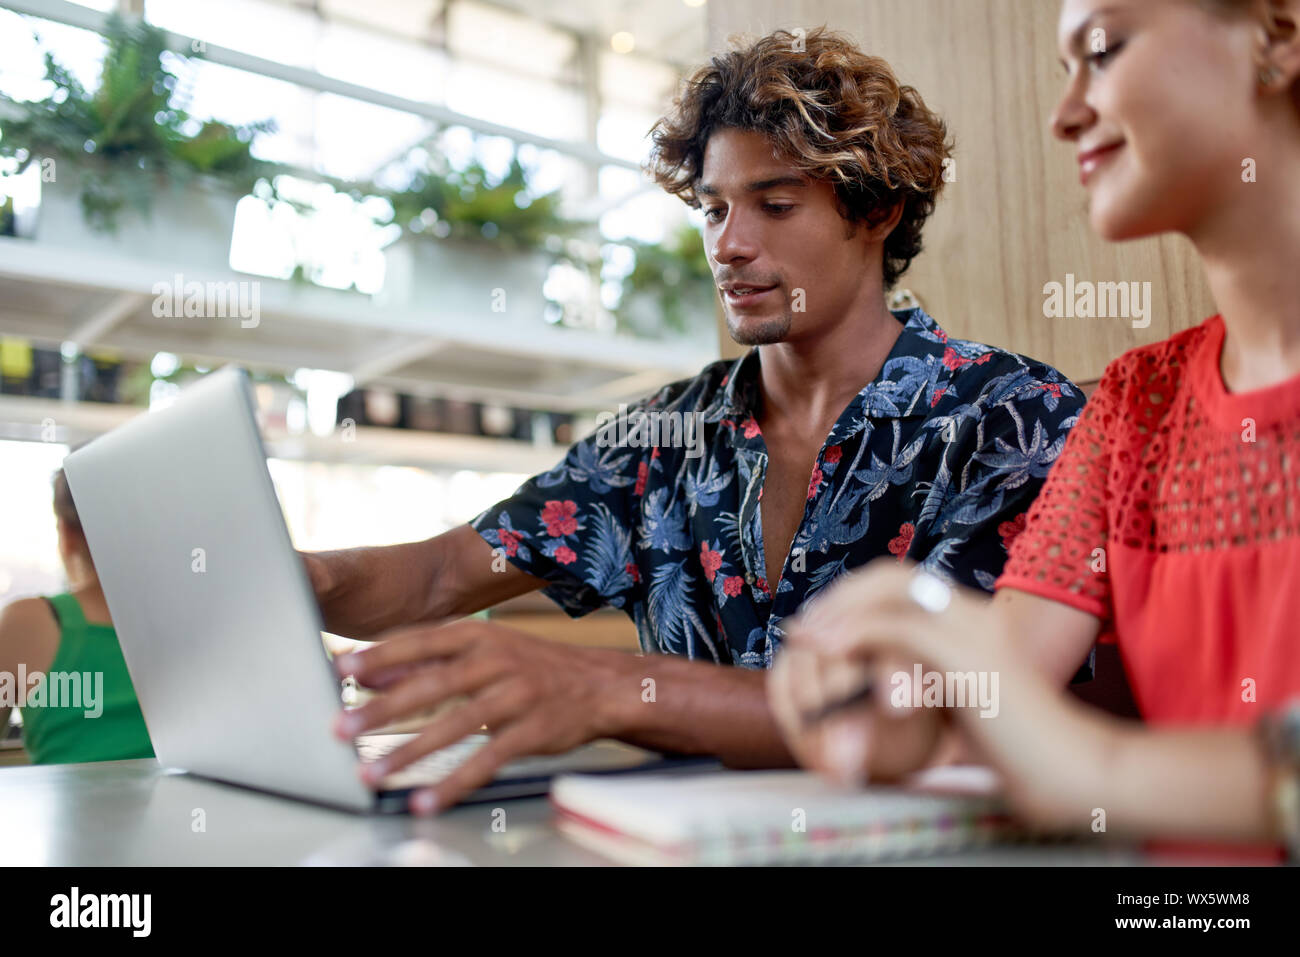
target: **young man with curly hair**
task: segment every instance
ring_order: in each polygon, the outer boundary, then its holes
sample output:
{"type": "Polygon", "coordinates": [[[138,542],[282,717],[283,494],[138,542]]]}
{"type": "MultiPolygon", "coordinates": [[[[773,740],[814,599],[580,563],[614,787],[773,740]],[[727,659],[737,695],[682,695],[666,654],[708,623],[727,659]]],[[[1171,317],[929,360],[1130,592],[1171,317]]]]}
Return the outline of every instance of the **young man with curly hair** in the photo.
{"type": "MultiPolygon", "coordinates": [[[[920,308],[891,313],[884,297],[921,249],[921,229],[942,187],[949,148],[945,126],[886,64],[833,33],[818,29],[802,37],[781,31],[715,58],[687,81],[671,112],[654,127],[650,170],[664,188],[705,213],[704,242],[734,340],[756,348],[662,389],[629,412],[641,429],[609,426],[576,444],[559,464],[461,528],[420,543],[305,555],[329,631],[387,640],[338,664],[383,694],[340,718],[336,732],[345,738],[461,697],[417,738],[370,771],[372,781],[487,724],[492,741],[436,788],[413,796],[415,811],[447,807],[522,753],[554,753],[598,737],[616,737],[649,747],[715,755],[736,766],[782,766],[792,763],[764,697],[764,675],[783,639],[782,622],[841,574],[883,555],[909,558],[951,581],[990,591],[1012,540],[1083,403],[1079,390],[1052,368],[996,348],[952,339],[920,308]],[[540,588],[574,616],[611,604],[635,619],[644,656],[556,645],[483,621],[445,621],[540,588]],[[698,423],[697,443],[644,441],[651,421],[698,423]]],[[[938,734],[937,720],[928,712],[892,726],[873,748],[872,770],[889,774],[893,752],[914,754],[917,739],[938,734]]]]}

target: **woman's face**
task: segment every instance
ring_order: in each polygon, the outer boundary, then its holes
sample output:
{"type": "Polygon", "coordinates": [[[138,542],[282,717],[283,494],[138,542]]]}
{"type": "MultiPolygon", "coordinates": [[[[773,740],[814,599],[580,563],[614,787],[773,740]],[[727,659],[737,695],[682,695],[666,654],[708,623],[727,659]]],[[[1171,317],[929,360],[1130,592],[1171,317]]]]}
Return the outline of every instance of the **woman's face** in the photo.
{"type": "Polygon", "coordinates": [[[1098,234],[1112,242],[1170,231],[1194,233],[1242,188],[1243,160],[1253,156],[1261,26],[1246,17],[1217,17],[1193,0],[1064,0],[1057,38],[1067,75],[1065,92],[1051,119],[1055,136],[1075,144],[1081,179],[1089,195],[1091,223],[1098,234]]]}

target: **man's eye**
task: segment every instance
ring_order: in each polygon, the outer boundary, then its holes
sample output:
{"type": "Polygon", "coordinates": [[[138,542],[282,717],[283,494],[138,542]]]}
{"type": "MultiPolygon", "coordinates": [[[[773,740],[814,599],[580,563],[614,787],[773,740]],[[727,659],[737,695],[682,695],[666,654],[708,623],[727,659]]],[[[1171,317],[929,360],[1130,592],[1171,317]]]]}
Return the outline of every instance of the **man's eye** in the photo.
{"type": "Polygon", "coordinates": [[[719,207],[715,207],[705,211],[704,214],[705,219],[710,222],[718,222],[719,220],[718,215],[724,213],[726,209],[719,207]]]}
{"type": "Polygon", "coordinates": [[[764,204],[764,210],[770,213],[777,214],[781,214],[787,212],[793,208],[793,205],[783,204],[764,204]]]}

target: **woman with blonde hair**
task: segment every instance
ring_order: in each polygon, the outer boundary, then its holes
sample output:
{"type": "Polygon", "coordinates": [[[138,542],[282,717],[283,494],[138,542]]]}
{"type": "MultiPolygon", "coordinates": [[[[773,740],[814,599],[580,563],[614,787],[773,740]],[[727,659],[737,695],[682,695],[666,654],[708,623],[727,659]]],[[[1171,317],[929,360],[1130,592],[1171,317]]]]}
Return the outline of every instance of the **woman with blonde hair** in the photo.
{"type": "Polygon", "coordinates": [[[1300,0],[1064,0],[1058,31],[1066,88],[1051,120],[1056,137],[1075,145],[1093,230],[1111,242],[1175,231],[1189,237],[1204,265],[1220,314],[1163,341],[1134,349],[1110,364],[1035,502],[991,601],[887,561],[847,577],[793,623],[768,689],[788,741],[803,763],[844,778],[861,778],[872,744],[872,721],[908,711],[892,684],[916,662],[940,672],[986,672],[999,677],[997,709],[950,708],[965,741],[1003,774],[1011,801],[1025,817],[1046,827],[1088,830],[1102,809],[1109,829],[1136,837],[1300,844],[1300,714],[1292,704],[1300,698],[1300,508],[1300,0]],[[1116,642],[1145,725],[1121,721],[1076,702],[1062,690],[1098,640],[1116,642]]]}

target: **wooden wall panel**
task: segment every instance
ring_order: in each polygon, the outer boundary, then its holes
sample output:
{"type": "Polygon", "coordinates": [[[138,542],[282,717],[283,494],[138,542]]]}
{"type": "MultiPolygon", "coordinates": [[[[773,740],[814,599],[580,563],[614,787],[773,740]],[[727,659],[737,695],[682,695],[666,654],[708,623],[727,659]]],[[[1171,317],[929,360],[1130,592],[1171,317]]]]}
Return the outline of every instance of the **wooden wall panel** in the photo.
{"type": "MultiPolygon", "coordinates": [[[[1129,348],[1161,339],[1216,312],[1190,245],[1177,236],[1113,245],[1097,238],[1087,223],[1085,190],[1079,184],[1073,146],[1051,136],[1047,121],[1064,87],[1055,41],[1059,5],[1054,0],[710,0],[708,7],[710,50],[724,50],[731,34],[761,35],[777,28],[828,26],[851,35],[866,52],[887,58],[903,82],[916,87],[929,106],[945,118],[956,140],[955,174],[925,232],[926,250],[901,281],[952,334],[1010,348],[1051,363],[1079,382],[1098,378],[1107,362],[1129,348]],[[1126,319],[1045,318],[1043,286],[1072,274],[1079,280],[1152,282],[1151,324],[1138,330],[1126,319]]],[[[722,329],[725,354],[735,354],[722,329]]]]}

